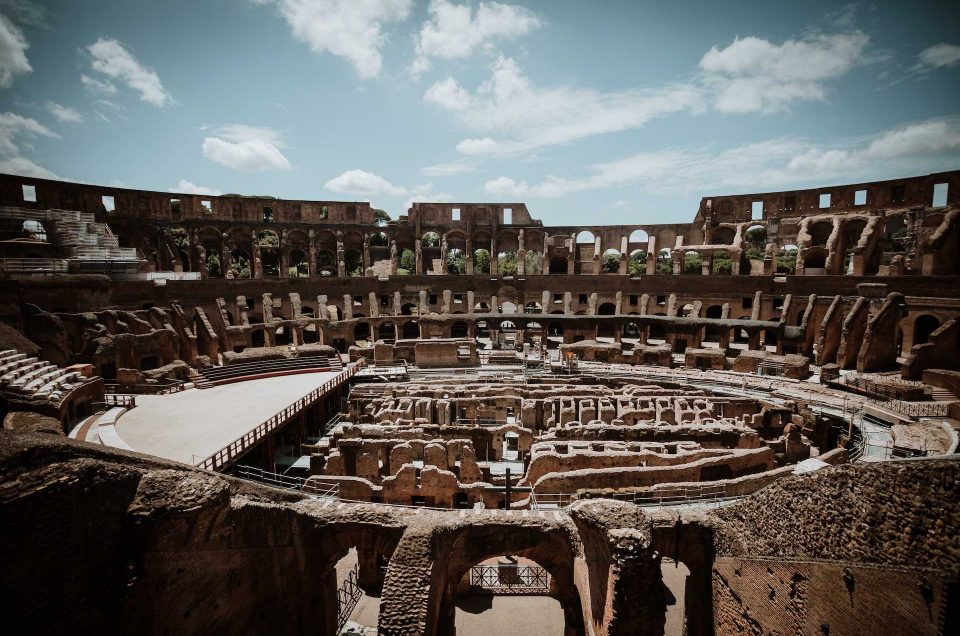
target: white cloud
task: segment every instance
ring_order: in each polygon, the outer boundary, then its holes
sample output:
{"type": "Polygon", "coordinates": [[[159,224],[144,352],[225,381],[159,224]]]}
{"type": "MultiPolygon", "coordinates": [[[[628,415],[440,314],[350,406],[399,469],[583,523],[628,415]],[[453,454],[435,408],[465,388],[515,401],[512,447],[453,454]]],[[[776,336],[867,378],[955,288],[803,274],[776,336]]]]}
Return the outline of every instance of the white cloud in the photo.
{"type": "Polygon", "coordinates": [[[214,136],[205,137],[202,146],[202,154],[209,159],[238,171],[247,172],[270,170],[288,170],[292,167],[280,149],[285,147],[281,134],[273,129],[239,125],[229,125],[217,129],[214,136]]]}
{"type": "Polygon", "coordinates": [[[474,170],[473,166],[464,162],[448,162],[450,163],[437,164],[425,167],[420,170],[421,174],[428,177],[436,177],[451,176],[466,173],[474,170]]]}
{"type": "Polygon", "coordinates": [[[56,119],[62,123],[83,123],[83,118],[79,111],[71,107],[62,105],[52,101],[47,101],[46,107],[56,119]]]}
{"type": "Polygon", "coordinates": [[[870,39],[860,31],[832,35],[814,34],[798,40],[788,40],[779,45],[758,37],[737,38],[726,48],[712,47],[702,58],[699,65],[705,75],[704,81],[714,92],[714,107],[721,112],[733,113],[770,112],[785,110],[796,101],[823,101],[826,97],[825,82],[842,76],[866,60],[865,51],[870,39]]]}
{"type": "Polygon", "coordinates": [[[479,49],[490,49],[494,39],[511,39],[519,37],[538,27],[541,23],[533,12],[523,7],[495,2],[480,2],[474,13],[470,5],[458,5],[445,0],[432,0],[429,6],[430,20],[424,22],[416,41],[415,58],[410,68],[411,73],[416,75],[430,69],[431,58],[452,59],[465,59],[479,49]]]}
{"type": "Polygon", "coordinates": [[[923,50],[917,57],[917,63],[913,70],[923,72],[940,68],[950,68],[960,63],[960,46],[944,43],[939,43],[923,50]]]}
{"type": "Polygon", "coordinates": [[[81,82],[86,90],[93,94],[100,94],[108,96],[113,96],[119,91],[114,84],[108,80],[100,80],[89,76],[85,74],[81,74],[81,82]]]}
{"type": "Polygon", "coordinates": [[[211,188],[197,185],[187,180],[181,179],[175,187],[169,189],[169,191],[175,193],[201,195],[218,196],[223,195],[221,191],[215,188],[211,188]]]}
{"type": "MultiPolygon", "coordinates": [[[[94,71],[101,73],[114,80],[122,83],[140,94],[140,99],[161,108],[172,102],[173,98],[163,86],[159,77],[155,71],[145,67],[121,44],[117,40],[109,38],[101,38],[86,48],[91,57],[91,65],[94,71]]],[[[81,75],[81,79],[86,85],[94,86],[87,81],[81,75]]]]}
{"type": "Polygon", "coordinates": [[[58,179],[58,176],[21,155],[17,142],[17,138],[45,137],[59,139],[58,135],[32,118],[24,117],[11,112],[0,113],[0,172],[28,176],[58,179]]]}
{"type": "Polygon", "coordinates": [[[379,76],[383,62],[380,50],[387,38],[382,30],[384,24],[404,20],[409,16],[413,0],[254,0],[258,4],[276,4],[297,39],[306,43],[317,53],[329,53],[347,59],[363,79],[379,76]]]}
{"type": "Polygon", "coordinates": [[[33,72],[26,55],[26,50],[30,47],[21,30],[2,14],[0,14],[0,88],[7,88],[11,86],[15,76],[33,72]]]}
{"type": "Polygon", "coordinates": [[[634,89],[608,93],[569,87],[538,88],[532,85],[514,60],[502,57],[492,65],[492,75],[471,95],[451,78],[436,82],[425,93],[424,100],[455,113],[464,127],[486,134],[482,137],[462,140],[456,147],[461,154],[503,156],[533,151],[542,147],[564,143],[595,135],[637,128],[654,118],[679,111],[698,112],[703,104],[700,89],[690,84],[671,85],[652,90],[634,89]],[[501,140],[490,135],[501,135],[501,140]]]}
{"type": "Polygon", "coordinates": [[[324,186],[328,190],[339,193],[366,196],[385,195],[402,196],[408,193],[404,187],[395,186],[384,178],[376,174],[357,169],[352,169],[344,172],[338,176],[328,181],[324,186]]]}
{"type": "Polygon", "coordinates": [[[488,181],[483,188],[490,194],[504,198],[557,198],[584,191],[637,184],[647,191],[662,194],[689,193],[694,187],[698,191],[717,189],[776,189],[825,180],[854,179],[875,179],[882,175],[918,174],[952,168],[960,159],[960,118],[917,122],[882,132],[867,139],[853,139],[832,147],[823,147],[801,139],[781,138],[746,144],[719,152],[711,148],[675,149],[640,153],[614,161],[587,166],[587,176],[568,178],[549,175],[540,183],[532,184],[504,176],[488,181]]]}
{"type": "Polygon", "coordinates": [[[402,208],[403,212],[408,211],[414,202],[452,202],[457,200],[452,194],[440,192],[435,192],[432,183],[426,183],[424,184],[416,185],[412,190],[410,195],[404,203],[402,208]]]}

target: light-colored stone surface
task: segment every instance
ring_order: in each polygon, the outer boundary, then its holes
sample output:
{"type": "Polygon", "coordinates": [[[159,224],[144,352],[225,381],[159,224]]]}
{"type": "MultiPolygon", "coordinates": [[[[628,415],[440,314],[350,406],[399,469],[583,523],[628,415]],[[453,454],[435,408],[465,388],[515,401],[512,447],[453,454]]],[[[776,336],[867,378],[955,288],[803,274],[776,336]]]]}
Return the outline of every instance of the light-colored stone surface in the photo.
{"type": "Polygon", "coordinates": [[[556,599],[545,596],[506,596],[461,595],[458,599],[455,622],[458,636],[514,636],[522,634],[533,636],[562,636],[564,629],[564,621],[562,608],[556,599]],[[478,613],[479,608],[485,608],[482,612],[478,613]]]}
{"type": "Polygon", "coordinates": [[[191,464],[216,452],[338,374],[331,372],[319,372],[253,380],[223,385],[204,390],[192,389],[168,395],[152,396],[137,396],[137,406],[122,416],[115,427],[119,437],[134,450],[191,464]]]}

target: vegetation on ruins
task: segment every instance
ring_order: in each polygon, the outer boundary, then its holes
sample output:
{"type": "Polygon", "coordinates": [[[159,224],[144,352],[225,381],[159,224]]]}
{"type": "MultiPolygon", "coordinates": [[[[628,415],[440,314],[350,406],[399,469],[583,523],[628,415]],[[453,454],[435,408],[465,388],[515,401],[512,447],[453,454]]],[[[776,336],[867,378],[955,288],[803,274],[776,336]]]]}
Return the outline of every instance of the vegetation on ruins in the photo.
{"type": "Polygon", "coordinates": [[[656,274],[672,274],[673,271],[672,266],[672,255],[669,249],[664,249],[657,252],[656,263],[656,274]]]}
{"type": "Polygon", "coordinates": [[[424,234],[422,238],[421,245],[422,249],[432,248],[436,248],[440,246],[440,236],[435,232],[430,231],[424,234]]]}
{"type": "Polygon", "coordinates": [[[409,249],[404,249],[399,257],[398,270],[398,274],[403,275],[407,275],[413,272],[416,266],[416,260],[415,253],[409,249]]]}
{"type": "Polygon", "coordinates": [[[683,274],[700,274],[701,272],[702,259],[699,253],[695,252],[688,252],[684,255],[683,264],[683,274]]]}
{"type": "Polygon", "coordinates": [[[511,276],[517,274],[517,256],[515,251],[504,251],[499,254],[498,259],[498,270],[500,275],[505,276],[511,276]]]}
{"type": "Polygon", "coordinates": [[[645,273],[646,261],[647,255],[645,251],[641,250],[637,250],[631,254],[628,263],[628,273],[631,275],[641,275],[645,273]]]}
{"type": "Polygon", "coordinates": [[[450,249],[447,256],[447,272],[451,274],[464,274],[466,271],[466,264],[464,252],[458,248],[450,249]]]}
{"type": "Polygon", "coordinates": [[[619,273],[620,254],[610,253],[603,255],[601,263],[601,273],[607,274],[608,273],[619,273]]]}
{"type": "Polygon", "coordinates": [[[525,264],[525,273],[529,275],[532,274],[539,274],[542,272],[543,262],[543,256],[541,253],[534,251],[526,251],[524,262],[525,264]]]}
{"type": "Polygon", "coordinates": [[[719,250],[714,253],[712,263],[712,273],[721,274],[730,274],[732,271],[732,260],[728,251],[726,250],[719,250]]]}
{"type": "Polygon", "coordinates": [[[474,256],[474,273],[483,273],[487,274],[490,273],[490,268],[491,256],[488,250],[482,248],[475,251],[474,256]]]}
{"type": "Polygon", "coordinates": [[[381,209],[374,208],[373,211],[374,217],[374,221],[379,225],[383,225],[392,220],[388,213],[381,209]]]}

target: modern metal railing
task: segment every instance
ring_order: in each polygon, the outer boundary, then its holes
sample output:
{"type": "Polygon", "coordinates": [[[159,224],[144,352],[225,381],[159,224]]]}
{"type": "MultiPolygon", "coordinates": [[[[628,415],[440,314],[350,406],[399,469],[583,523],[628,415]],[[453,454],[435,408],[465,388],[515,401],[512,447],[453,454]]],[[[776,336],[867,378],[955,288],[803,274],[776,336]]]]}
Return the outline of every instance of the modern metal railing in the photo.
{"type": "Polygon", "coordinates": [[[337,590],[338,600],[338,632],[343,629],[356,606],[363,594],[363,592],[358,583],[359,571],[359,564],[355,564],[353,569],[349,573],[347,577],[337,590]]]}
{"type": "Polygon", "coordinates": [[[134,395],[110,393],[104,393],[104,405],[108,407],[117,407],[134,408],[136,405],[136,400],[134,395]]]}
{"type": "Polygon", "coordinates": [[[198,467],[213,471],[219,470],[233,463],[273,431],[285,425],[288,421],[351,378],[359,369],[364,362],[360,361],[334,377],[245,434],[213,454],[197,463],[198,467]]]}
{"type": "Polygon", "coordinates": [[[264,470],[253,466],[240,465],[236,467],[235,476],[245,480],[262,484],[280,489],[300,492],[311,496],[323,498],[339,498],[339,487],[337,483],[322,483],[312,482],[302,478],[264,470]]]}
{"type": "Polygon", "coordinates": [[[481,588],[496,594],[548,594],[550,586],[550,576],[546,569],[537,565],[505,564],[497,565],[483,565],[473,566],[470,571],[470,585],[481,588]]]}

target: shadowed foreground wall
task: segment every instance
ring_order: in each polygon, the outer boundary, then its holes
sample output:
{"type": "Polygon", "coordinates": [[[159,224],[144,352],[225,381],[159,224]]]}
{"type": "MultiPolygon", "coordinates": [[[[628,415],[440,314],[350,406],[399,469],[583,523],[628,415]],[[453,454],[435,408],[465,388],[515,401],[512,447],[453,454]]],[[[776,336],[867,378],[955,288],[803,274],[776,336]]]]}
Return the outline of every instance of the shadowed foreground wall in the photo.
{"type": "Polygon", "coordinates": [[[50,436],[0,431],[0,585],[0,610],[13,633],[308,633],[333,634],[336,617],[335,562],[355,545],[360,558],[361,584],[378,583],[377,557],[389,560],[381,596],[381,635],[447,634],[455,584],[473,562],[499,554],[528,555],[549,569],[557,584],[551,594],[563,601],[568,634],[619,635],[661,633],[665,606],[659,579],[660,557],[676,558],[690,567],[686,600],[688,634],[948,634],[957,607],[946,607],[947,583],[956,581],[960,554],[959,460],[953,458],[830,468],[810,476],[790,478],[721,511],[648,512],[625,502],[585,500],[563,512],[505,511],[434,512],[306,499],[183,466],[50,436]]]}

